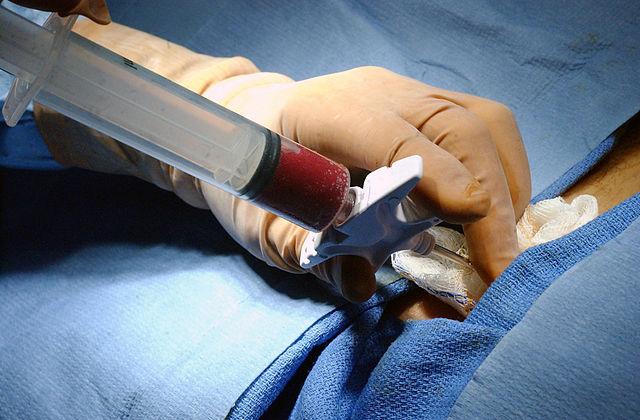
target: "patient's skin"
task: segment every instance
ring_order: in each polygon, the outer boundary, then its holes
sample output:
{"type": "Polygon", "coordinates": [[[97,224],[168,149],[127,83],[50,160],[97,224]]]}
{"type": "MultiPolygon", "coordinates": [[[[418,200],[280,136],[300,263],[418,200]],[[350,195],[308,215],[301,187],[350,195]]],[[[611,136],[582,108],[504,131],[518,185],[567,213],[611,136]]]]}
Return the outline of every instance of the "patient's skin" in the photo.
{"type": "MultiPolygon", "coordinates": [[[[600,215],[640,191],[640,113],[622,127],[620,131],[621,135],[615,143],[612,151],[586,175],[566,192],[563,197],[569,201],[581,194],[590,194],[596,196],[600,215]]],[[[453,309],[425,291],[416,289],[392,302],[387,306],[386,310],[401,320],[422,320],[438,318],[462,319],[460,315],[453,309]]]]}
{"type": "Polygon", "coordinates": [[[613,150],[591,171],[563,195],[566,200],[570,201],[580,194],[591,194],[597,198],[599,213],[603,213],[640,191],[640,114],[636,115],[621,129],[622,133],[619,139],[615,142],[613,150]]]}
{"type": "Polygon", "coordinates": [[[403,321],[412,320],[420,320],[438,318],[447,318],[461,321],[465,318],[449,305],[441,301],[434,296],[417,287],[413,287],[407,294],[389,303],[385,310],[403,321]]]}

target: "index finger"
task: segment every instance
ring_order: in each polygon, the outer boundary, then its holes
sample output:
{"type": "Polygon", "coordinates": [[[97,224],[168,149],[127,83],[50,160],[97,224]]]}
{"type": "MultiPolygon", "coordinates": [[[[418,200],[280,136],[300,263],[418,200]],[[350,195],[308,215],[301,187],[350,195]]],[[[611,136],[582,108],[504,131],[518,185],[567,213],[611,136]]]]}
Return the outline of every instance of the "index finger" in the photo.
{"type": "Polygon", "coordinates": [[[470,111],[481,119],[489,130],[493,142],[496,146],[502,167],[504,171],[509,187],[512,202],[517,220],[521,217],[531,198],[531,180],[530,169],[526,151],[514,116],[510,109],[499,103],[488,99],[462,93],[440,91],[448,100],[470,111]]]}
{"type": "MultiPolygon", "coordinates": [[[[483,189],[491,193],[491,203],[487,216],[475,222],[463,226],[469,249],[471,259],[480,276],[487,282],[493,281],[510,263],[514,259],[518,252],[514,212],[509,187],[498,152],[490,131],[484,121],[469,111],[455,104],[449,104],[436,114],[421,127],[421,131],[436,144],[457,158],[478,180],[483,189]]],[[[426,107],[439,106],[432,101],[427,102],[426,107]]],[[[423,112],[429,113],[428,109],[423,112]]]]}
{"type": "Polygon", "coordinates": [[[450,154],[433,144],[417,129],[394,112],[385,112],[346,105],[334,105],[331,112],[314,112],[314,104],[308,104],[305,112],[297,115],[295,119],[288,119],[283,125],[283,134],[316,151],[351,168],[359,168],[371,171],[389,165],[398,160],[413,155],[419,155],[423,158],[424,175],[412,193],[412,196],[418,204],[432,214],[450,222],[463,223],[477,220],[487,213],[490,199],[487,193],[465,166],[450,154]]]}

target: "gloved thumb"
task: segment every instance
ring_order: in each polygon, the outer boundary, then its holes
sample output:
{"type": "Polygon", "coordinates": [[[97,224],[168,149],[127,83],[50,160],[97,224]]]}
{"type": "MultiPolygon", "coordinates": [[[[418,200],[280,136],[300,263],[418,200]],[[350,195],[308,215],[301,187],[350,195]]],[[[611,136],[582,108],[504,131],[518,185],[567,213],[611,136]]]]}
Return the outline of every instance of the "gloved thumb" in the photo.
{"type": "Polygon", "coordinates": [[[376,292],[376,287],[375,270],[364,257],[348,255],[343,256],[337,256],[311,269],[314,274],[321,279],[333,285],[340,294],[346,299],[354,303],[359,303],[367,300],[376,292]]]}
{"type": "MultiPolygon", "coordinates": [[[[354,303],[359,303],[368,300],[376,291],[376,285],[375,270],[365,258],[358,256],[349,255],[345,256],[336,256],[323,264],[328,266],[315,274],[335,286],[338,291],[348,300],[354,303]]],[[[420,254],[426,255],[432,251],[435,245],[435,240],[432,235],[425,231],[412,238],[408,245],[408,248],[420,254]]]]}

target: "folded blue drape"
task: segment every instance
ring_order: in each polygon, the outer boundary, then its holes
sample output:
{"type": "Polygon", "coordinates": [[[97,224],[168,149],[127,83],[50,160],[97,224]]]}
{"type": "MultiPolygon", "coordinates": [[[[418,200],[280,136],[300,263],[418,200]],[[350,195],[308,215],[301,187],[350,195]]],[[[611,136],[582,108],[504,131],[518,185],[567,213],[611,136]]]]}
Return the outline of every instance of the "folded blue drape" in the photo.
{"type": "MultiPolygon", "coordinates": [[[[456,411],[460,418],[565,417],[592,417],[598,413],[607,418],[634,412],[640,405],[633,379],[638,363],[638,335],[635,331],[639,311],[624,305],[613,311],[606,310],[623,293],[634,289],[637,278],[636,262],[640,253],[636,247],[640,213],[640,198],[638,194],[585,226],[560,239],[528,250],[518,257],[486,293],[465,322],[442,319],[402,323],[375,308],[368,310],[323,349],[300,388],[278,400],[281,411],[272,411],[276,417],[293,407],[292,417],[304,419],[344,418],[401,419],[446,418],[464,388],[462,400],[456,411]],[[542,333],[545,340],[537,341],[536,353],[529,349],[542,333]],[[569,384],[580,392],[565,395],[569,384]],[[590,270],[589,280],[582,279],[581,270],[590,270]],[[531,312],[538,320],[527,322],[531,312]],[[607,280],[611,274],[617,279],[610,284],[607,280]],[[547,288],[560,278],[558,287],[547,288]],[[595,354],[607,357],[599,361],[595,354]],[[540,406],[530,408],[532,401],[540,406]],[[608,289],[612,295],[602,296],[608,289]],[[610,372],[601,377],[602,370],[610,372]],[[597,393],[606,388],[608,393],[597,393]]],[[[267,398],[276,384],[258,380],[236,404],[231,417],[241,419],[256,411],[255,399],[267,398]]],[[[392,285],[398,291],[407,290],[408,284],[398,282],[392,285]]]]}
{"type": "Polygon", "coordinates": [[[458,399],[451,413],[451,418],[513,418],[517,417],[540,418],[634,418],[640,411],[640,378],[637,374],[640,370],[640,309],[633,302],[638,283],[638,263],[640,259],[640,221],[636,220],[618,236],[567,271],[542,294],[520,323],[507,333],[475,373],[458,399]]]}

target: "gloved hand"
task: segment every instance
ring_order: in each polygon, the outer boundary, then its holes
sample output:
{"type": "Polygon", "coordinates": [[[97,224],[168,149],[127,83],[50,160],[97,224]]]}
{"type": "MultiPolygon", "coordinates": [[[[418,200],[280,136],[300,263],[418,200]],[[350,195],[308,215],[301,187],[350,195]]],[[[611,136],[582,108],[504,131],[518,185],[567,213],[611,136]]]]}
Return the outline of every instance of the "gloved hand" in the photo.
{"type": "Polygon", "coordinates": [[[63,17],[76,14],[85,16],[98,23],[103,24],[107,24],[111,22],[111,18],[106,4],[106,0],[9,0],[24,7],[36,9],[45,11],[56,12],[63,17]]]}
{"type": "MultiPolygon", "coordinates": [[[[518,253],[515,223],[530,200],[531,189],[528,163],[517,126],[510,111],[502,105],[482,98],[435,88],[380,68],[365,67],[298,82],[278,74],[260,73],[231,78],[211,86],[204,92],[205,96],[346,166],[353,171],[370,171],[416,153],[424,160],[424,177],[411,194],[414,201],[426,211],[452,223],[462,223],[470,248],[471,261],[487,284],[500,274],[518,253]]],[[[238,241],[246,246],[259,243],[264,257],[267,249],[287,258],[269,257],[277,266],[295,271],[303,234],[293,227],[283,228],[284,221],[273,219],[261,226],[246,222],[259,215],[247,204],[221,205],[225,201],[218,191],[204,188],[208,203],[238,241]]],[[[373,291],[373,281],[366,263],[352,257],[341,259],[342,271],[331,265],[332,272],[315,273],[341,284],[343,293],[362,299],[373,291]],[[343,272],[347,261],[348,273],[343,272]]]]}
{"type": "MultiPolygon", "coordinates": [[[[529,201],[530,187],[528,164],[516,125],[509,111],[502,105],[476,97],[437,89],[379,68],[362,68],[299,82],[278,74],[260,73],[248,62],[238,58],[223,60],[201,56],[141,33],[120,27],[116,30],[84,30],[84,35],[164,75],[247,117],[348,166],[353,172],[373,170],[409,155],[421,154],[425,165],[424,177],[412,194],[414,201],[425,210],[450,222],[464,223],[473,261],[486,281],[492,281],[516,255],[515,220],[529,201]],[[176,50],[185,63],[176,66],[176,50]],[[145,45],[146,55],[140,57],[139,45],[145,45]]],[[[192,205],[210,208],[227,231],[248,250],[268,263],[288,271],[303,272],[298,264],[301,247],[307,231],[108,138],[43,108],[36,107],[36,119],[54,155],[63,163],[105,171],[134,174],[173,191],[192,205]]],[[[375,290],[374,272],[367,262],[357,257],[347,256],[335,258],[313,269],[315,275],[333,284],[351,301],[367,299],[375,290]]]]}

